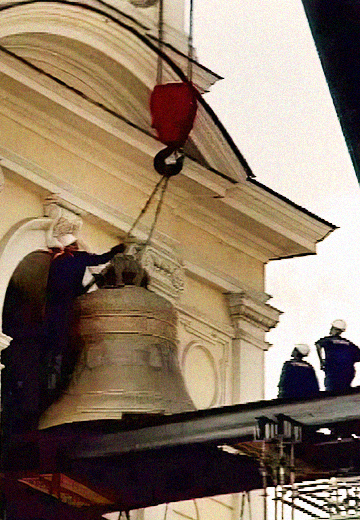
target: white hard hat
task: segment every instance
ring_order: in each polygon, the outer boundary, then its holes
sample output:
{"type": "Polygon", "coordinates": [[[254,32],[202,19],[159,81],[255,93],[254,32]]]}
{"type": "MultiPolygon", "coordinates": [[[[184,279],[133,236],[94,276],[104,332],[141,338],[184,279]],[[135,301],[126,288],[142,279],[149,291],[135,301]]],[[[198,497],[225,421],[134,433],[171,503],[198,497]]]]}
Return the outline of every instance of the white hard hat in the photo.
{"type": "Polygon", "coordinates": [[[61,243],[63,247],[67,247],[68,246],[77,240],[75,236],[72,234],[65,234],[58,237],[59,242],[61,243]]]}
{"type": "Polygon", "coordinates": [[[346,329],[346,322],[344,320],[338,319],[336,320],[334,320],[331,325],[332,327],[342,331],[345,331],[346,329]]]}
{"type": "Polygon", "coordinates": [[[296,343],[295,348],[302,356],[306,356],[308,355],[310,351],[310,347],[306,344],[297,344],[296,343]]]}

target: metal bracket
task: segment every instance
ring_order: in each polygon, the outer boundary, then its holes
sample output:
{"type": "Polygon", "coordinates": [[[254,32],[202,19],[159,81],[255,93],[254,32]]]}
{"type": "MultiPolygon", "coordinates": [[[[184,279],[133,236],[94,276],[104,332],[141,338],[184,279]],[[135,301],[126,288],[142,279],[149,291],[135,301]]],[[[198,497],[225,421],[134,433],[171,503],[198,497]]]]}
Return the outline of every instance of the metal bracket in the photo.
{"type": "Polygon", "coordinates": [[[272,441],[281,440],[285,442],[302,442],[302,424],[299,422],[283,414],[277,414],[275,419],[273,419],[263,416],[257,418],[257,425],[255,428],[254,436],[255,440],[272,441]]]}

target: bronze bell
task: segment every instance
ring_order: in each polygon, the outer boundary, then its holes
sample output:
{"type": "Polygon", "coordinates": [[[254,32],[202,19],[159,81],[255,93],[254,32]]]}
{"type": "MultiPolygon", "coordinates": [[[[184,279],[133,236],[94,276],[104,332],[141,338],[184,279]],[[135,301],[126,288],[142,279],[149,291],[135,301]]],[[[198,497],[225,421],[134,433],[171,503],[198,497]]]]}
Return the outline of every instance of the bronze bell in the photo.
{"type": "Polygon", "coordinates": [[[170,414],[194,410],[194,406],[188,394],[182,377],[178,360],[177,343],[177,321],[175,309],[169,301],[142,286],[146,280],[146,275],[135,259],[128,255],[121,254],[114,257],[111,267],[106,274],[105,283],[102,288],[79,297],[76,302],[78,318],[76,322],[78,339],[81,343],[81,353],[68,387],[57,401],[46,410],[40,419],[39,428],[46,428],[64,423],[104,419],[121,419],[124,413],[153,413],[170,414]]]}

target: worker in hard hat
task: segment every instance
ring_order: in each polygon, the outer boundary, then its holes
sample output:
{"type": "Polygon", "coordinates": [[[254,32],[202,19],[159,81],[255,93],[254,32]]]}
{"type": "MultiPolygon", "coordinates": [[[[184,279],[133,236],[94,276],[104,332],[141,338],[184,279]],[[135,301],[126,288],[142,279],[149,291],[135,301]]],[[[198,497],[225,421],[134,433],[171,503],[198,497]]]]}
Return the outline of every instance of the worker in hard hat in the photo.
{"type": "Polygon", "coordinates": [[[319,383],[314,369],[312,365],[303,359],[305,357],[309,354],[310,350],[309,346],[305,344],[296,344],[291,355],[291,359],[285,362],[283,366],[278,387],[279,388],[278,397],[283,398],[304,399],[314,397],[319,393],[319,383]]]}
{"type": "Polygon", "coordinates": [[[47,404],[57,395],[70,376],[74,362],[72,358],[74,352],[69,347],[69,337],[74,299],[87,291],[82,282],[87,267],[105,264],[111,260],[116,254],[124,252],[126,246],[122,243],[115,246],[109,251],[103,254],[93,254],[80,250],[78,242],[75,236],[69,233],[57,238],[62,248],[54,254],[49,270],[46,293],[46,301],[44,325],[44,338],[43,355],[47,373],[43,376],[46,381],[46,387],[45,392],[49,398],[47,404]]]}
{"type": "Polygon", "coordinates": [[[325,389],[330,392],[335,393],[342,393],[347,391],[351,388],[351,384],[355,375],[355,371],[354,364],[360,361],[360,349],[355,344],[340,335],[346,330],[346,324],[344,320],[338,319],[332,322],[329,335],[320,339],[316,342],[316,346],[321,368],[325,373],[325,389]]]}

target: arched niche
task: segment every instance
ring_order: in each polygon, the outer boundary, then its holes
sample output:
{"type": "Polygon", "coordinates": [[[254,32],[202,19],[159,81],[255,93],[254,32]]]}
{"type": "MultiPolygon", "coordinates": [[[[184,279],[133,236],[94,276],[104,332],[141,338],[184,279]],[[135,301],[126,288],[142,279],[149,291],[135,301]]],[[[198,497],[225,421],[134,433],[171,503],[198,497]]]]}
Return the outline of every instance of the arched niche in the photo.
{"type": "Polygon", "coordinates": [[[2,328],[4,333],[12,338],[10,345],[0,354],[3,363],[1,396],[2,408],[2,429],[5,436],[10,436],[15,433],[36,429],[39,415],[45,406],[47,396],[46,391],[46,353],[44,339],[44,318],[46,298],[46,289],[49,269],[52,256],[49,250],[38,249],[29,253],[19,262],[10,279],[5,295],[2,314],[2,328]]]}
{"type": "Polygon", "coordinates": [[[5,296],[12,276],[16,268],[25,257],[31,253],[38,250],[47,250],[46,237],[46,233],[50,228],[54,220],[43,216],[42,218],[26,219],[18,223],[10,229],[0,242],[0,329],[3,335],[2,324],[2,319],[5,296]]]}
{"type": "MultiPolygon", "coordinates": [[[[10,345],[13,338],[9,333],[11,327],[7,326],[6,331],[3,330],[3,322],[4,306],[6,294],[9,302],[11,302],[11,280],[17,269],[20,268],[25,258],[28,262],[24,262],[23,267],[28,266],[30,285],[33,283],[31,270],[31,266],[35,267],[38,271],[41,266],[38,262],[38,257],[28,256],[34,255],[36,251],[42,251],[45,256],[47,250],[46,239],[46,234],[53,223],[53,219],[45,217],[40,218],[31,218],[20,221],[10,229],[0,242],[0,353],[10,345]]],[[[18,299],[13,299],[14,312],[17,312],[18,299]]],[[[37,302],[33,302],[33,308],[37,308],[37,302]]],[[[12,312],[11,306],[7,308],[7,312],[12,312]]],[[[5,352],[1,357],[2,359],[7,358],[5,352]]],[[[4,364],[0,364],[0,370],[4,368],[4,364]]]]}

